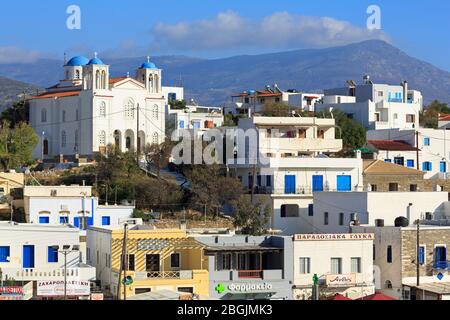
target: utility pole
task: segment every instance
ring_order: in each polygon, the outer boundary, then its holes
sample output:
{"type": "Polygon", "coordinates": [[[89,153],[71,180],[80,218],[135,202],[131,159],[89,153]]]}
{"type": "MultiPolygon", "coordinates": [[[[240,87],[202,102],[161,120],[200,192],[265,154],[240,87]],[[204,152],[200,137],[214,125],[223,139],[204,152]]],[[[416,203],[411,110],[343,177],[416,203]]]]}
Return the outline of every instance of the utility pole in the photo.
{"type": "Polygon", "coordinates": [[[127,295],[126,291],[127,287],[127,277],[128,263],[127,244],[127,234],[128,224],[124,224],[124,267],[124,280],[123,287],[124,293],[123,291],[124,300],[127,300],[127,295]]]}
{"type": "Polygon", "coordinates": [[[137,159],[137,163],[139,167],[139,160],[141,149],[140,151],[141,145],[141,143],[139,135],[139,131],[140,127],[139,123],[140,119],[140,106],[138,102],[137,105],[137,120],[136,137],[137,159]]]}
{"type": "Polygon", "coordinates": [[[64,300],[67,300],[67,257],[68,251],[65,251],[63,252],[64,256],[64,300]]]}
{"type": "Polygon", "coordinates": [[[417,170],[420,170],[419,157],[419,133],[416,129],[416,158],[417,166],[416,164],[417,170]]]}
{"type": "Polygon", "coordinates": [[[254,164],[253,167],[253,171],[252,175],[253,175],[251,187],[251,202],[254,203],[255,187],[255,180],[257,179],[256,174],[257,170],[256,169],[256,164],[254,164]]]}
{"type": "Polygon", "coordinates": [[[420,219],[417,220],[417,224],[416,237],[417,241],[416,260],[416,268],[417,286],[417,290],[420,285],[420,263],[419,259],[420,255],[420,219]]]}

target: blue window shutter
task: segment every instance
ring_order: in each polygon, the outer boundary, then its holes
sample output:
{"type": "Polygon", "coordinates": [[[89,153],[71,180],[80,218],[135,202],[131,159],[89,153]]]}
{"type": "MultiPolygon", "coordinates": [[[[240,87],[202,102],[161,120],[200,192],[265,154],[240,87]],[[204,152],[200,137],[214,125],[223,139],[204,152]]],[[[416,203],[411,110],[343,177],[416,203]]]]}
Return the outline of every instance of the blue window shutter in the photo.
{"type": "Polygon", "coordinates": [[[88,217],[88,226],[93,226],[94,224],[94,218],[92,217],[88,217]]]}
{"type": "Polygon", "coordinates": [[[314,175],[313,178],[313,192],[323,192],[324,188],[324,184],[323,177],[322,175],[314,175]]]}
{"type": "Polygon", "coordinates": [[[313,204],[309,204],[308,209],[308,215],[311,217],[315,216],[314,215],[314,206],[313,204]]]}
{"type": "Polygon", "coordinates": [[[110,218],[109,216],[105,216],[103,217],[102,218],[102,225],[104,226],[108,226],[112,223],[110,223],[110,218]]]}
{"type": "Polygon", "coordinates": [[[343,176],[337,176],[337,191],[342,192],[352,191],[350,190],[352,189],[351,182],[351,176],[345,175],[341,175],[343,176]]]}
{"type": "Polygon", "coordinates": [[[10,255],[10,247],[8,246],[3,246],[1,247],[0,248],[0,261],[1,263],[5,263],[9,262],[8,259],[8,258],[10,255]]]}
{"type": "Polygon", "coordinates": [[[180,129],[184,129],[185,128],[185,124],[184,120],[180,120],[179,123],[179,127],[180,129]]]}
{"type": "Polygon", "coordinates": [[[57,263],[58,261],[58,250],[54,249],[53,247],[49,246],[48,249],[48,262],[51,263],[57,263]]]}
{"type": "Polygon", "coordinates": [[[266,176],[266,186],[268,187],[272,187],[272,176],[268,176],[270,175],[266,176]]]}
{"type": "Polygon", "coordinates": [[[28,269],[34,268],[35,266],[35,249],[33,245],[27,245],[23,246],[23,268],[28,269]]]}
{"type": "Polygon", "coordinates": [[[424,139],[424,144],[423,142],[424,146],[430,146],[430,138],[426,137],[424,139]]]}
{"type": "Polygon", "coordinates": [[[440,172],[442,173],[446,173],[447,171],[447,166],[446,162],[441,162],[440,165],[440,172]]]}
{"type": "Polygon", "coordinates": [[[74,220],[74,226],[78,228],[80,227],[80,221],[78,217],[75,217],[74,220]]]}
{"type": "Polygon", "coordinates": [[[425,262],[425,248],[423,247],[419,247],[419,264],[423,265],[425,262]]]}
{"type": "Polygon", "coordinates": [[[416,167],[415,166],[415,161],[413,160],[407,160],[407,167],[412,168],[416,167]]]}
{"type": "Polygon", "coordinates": [[[285,194],[295,194],[296,192],[296,176],[294,175],[286,175],[285,178],[285,194]]]}
{"type": "Polygon", "coordinates": [[[262,177],[263,176],[259,175],[257,177],[257,186],[261,186],[262,184],[262,177]]]}
{"type": "Polygon", "coordinates": [[[50,218],[48,217],[39,217],[39,224],[49,224],[49,222],[50,218]]]}
{"type": "Polygon", "coordinates": [[[392,163],[392,160],[390,159],[385,159],[385,162],[390,163],[392,163]]]}

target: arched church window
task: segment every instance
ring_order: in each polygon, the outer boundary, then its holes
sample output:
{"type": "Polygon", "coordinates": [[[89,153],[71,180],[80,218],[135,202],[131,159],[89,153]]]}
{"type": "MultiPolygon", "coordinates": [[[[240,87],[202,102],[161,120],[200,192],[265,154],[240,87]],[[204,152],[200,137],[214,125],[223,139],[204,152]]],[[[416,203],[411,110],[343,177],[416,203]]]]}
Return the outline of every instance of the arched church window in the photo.
{"type": "Polygon", "coordinates": [[[62,122],[65,122],[66,120],[66,112],[64,109],[62,112],[62,122]]]}
{"type": "Polygon", "coordinates": [[[67,143],[67,136],[65,131],[62,131],[61,136],[61,147],[64,148],[66,147],[67,143]]]}
{"type": "Polygon", "coordinates": [[[75,79],[80,79],[81,77],[80,72],[81,71],[77,70],[75,72],[75,79]]]}
{"type": "Polygon", "coordinates": [[[100,76],[100,72],[98,69],[96,72],[95,81],[96,79],[95,83],[96,81],[95,88],[98,89],[99,89],[101,84],[100,81],[101,81],[100,76]]]}
{"type": "Polygon", "coordinates": [[[125,118],[128,119],[134,119],[134,102],[132,99],[128,99],[125,103],[124,108],[125,118]]]}
{"type": "Polygon", "coordinates": [[[159,109],[158,105],[154,105],[152,111],[152,118],[156,120],[158,120],[159,116],[159,109]]]}
{"type": "Polygon", "coordinates": [[[99,134],[98,138],[99,140],[99,145],[101,146],[105,146],[106,144],[106,135],[105,131],[101,131],[99,134]]]}
{"type": "Polygon", "coordinates": [[[106,72],[104,71],[102,71],[101,82],[101,87],[102,89],[106,89],[106,72]]]}
{"type": "Polygon", "coordinates": [[[155,144],[159,144],[159,135],[156,131],[154,134],[153,132],[152,143],[155,144]]]}
{"type": "Polygon", "coordinates": [[[78,151],[78,144],[79,138],[79,134],[78,130],[75,130],[74,139],[75,137],[74,150],[77,151],[78,151]]]}
{"type": "Polygon", "coordinates": [[[47,111],[45,108],[41,110],[41,122],[43,122],[43,123],[47,122],[47,111]]]}
{"type": "Polygon", "coordinates": [[[99,110],[99,116],[102,117],[106,117],[106,104],[103,100],[101,103],[100,101],[99,110]]]}
{"type": "Polygon", "coordinates": [[[66,71],[66,79],[69,79],[69,71],[66,71]]]}

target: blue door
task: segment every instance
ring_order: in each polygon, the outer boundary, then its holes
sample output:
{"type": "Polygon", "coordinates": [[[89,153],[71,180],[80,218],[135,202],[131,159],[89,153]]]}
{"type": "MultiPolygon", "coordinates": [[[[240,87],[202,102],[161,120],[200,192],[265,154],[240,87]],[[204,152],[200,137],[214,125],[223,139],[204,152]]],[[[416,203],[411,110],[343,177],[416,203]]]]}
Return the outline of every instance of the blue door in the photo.
{"type": "Polygon", "coordinates": [[[35,267],[35,247],[32,245],[27,245],[23,246],[23,268],[26,269],[30,269],[35,267]]]}
{"type": "Polygon", "coordinates": [[[342,192],[352,191],[351,190],[351,176],[343,175],[337,177],[337,191],[342,192]]]}
{"type": "Polygon", "coordinates": [[[74,219],[74,226],[77,228],[81,227],[80,226],[80,218],[76,217],[74,219]]]}
{"type": "Polygon", "coordinates": [[[435,267],[440,269],[443,268],[447,268],[446,248],[447,247],[436,247],[435,250],[435,267]]]}
{"type": "Polygon", "coordinates": [[[285,178],[285,194],[295,194],[296,192],[296,176],[294,175],[286,175],[285,178]]]}
{"type": "Polygon", "coordinates": [[[200,129],[201,127],[200,122],[193,122],[193,128],[196,129],[200,129]]]}
{"type": "Polygon", "coordinates": [[[446,166],[447,168],[446,162],[441,162],[440,165],[440,172],[442,173],[446,173],[447,171],[446,166]]]}
{"type": "Polygon", "coordinates": [[[321,175],[314,175],[313,178],[313,184],[312,182],[313,188],[313,192],[323,192],[324,189],[323,184],[324,186],[323,180],[323,176],[321,175]]]}

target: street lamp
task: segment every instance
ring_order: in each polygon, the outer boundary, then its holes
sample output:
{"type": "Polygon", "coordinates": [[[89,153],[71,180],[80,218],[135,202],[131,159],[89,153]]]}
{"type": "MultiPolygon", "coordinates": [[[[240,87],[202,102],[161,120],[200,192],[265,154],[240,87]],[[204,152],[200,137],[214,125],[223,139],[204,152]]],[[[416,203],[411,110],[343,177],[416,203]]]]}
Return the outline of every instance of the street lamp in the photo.
{"type": "Polygon", "coordinates": [[[63,245],[61,250],[60,246],[56,245],[51,247],[53,248],[53,249],[64,255],[64,300],[67,300],[67,256],[69,253],[78,252],[80,251],[80,246],[78,245],[63,245]]]}

